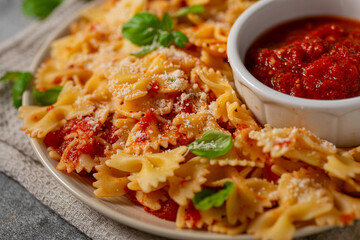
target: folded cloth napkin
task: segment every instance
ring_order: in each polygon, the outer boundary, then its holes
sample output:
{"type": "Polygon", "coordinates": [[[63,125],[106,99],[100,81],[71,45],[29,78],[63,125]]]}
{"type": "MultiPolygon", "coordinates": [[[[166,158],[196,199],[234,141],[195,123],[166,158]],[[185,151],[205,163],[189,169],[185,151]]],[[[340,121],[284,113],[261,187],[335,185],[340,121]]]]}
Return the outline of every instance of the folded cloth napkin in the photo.
{"type": "MultiPolygon", "coordinates": [[[[18,112],[12,105],[11,96],[12,83],[6,82],[0,82],[0,89],[0,171],[16,180],[38,199],[57,213],[63,218],[93,239],[162,239],[120,224],[106,217],[90,208],[72,195],[62,186],[58,183],[55,179],[39,162],[24,133],[19,130],[22,125],[22,121],[17,118],[18,112]]],[[[75,15],[84,5],[86,1],[72,0],[67,0],[45,21],[35,23],[12,38],[0,44],[0,75],[7,71],[15,70],[26,71],[28,70],[35,55],[51,32],[65,20],[75,15]]],[[[328,239],[342,239],[350,240],[360,239],[360,223],[358,222],[353,226],[340,229],[336,228],[326,232],[303,239],[328,239]]]]}

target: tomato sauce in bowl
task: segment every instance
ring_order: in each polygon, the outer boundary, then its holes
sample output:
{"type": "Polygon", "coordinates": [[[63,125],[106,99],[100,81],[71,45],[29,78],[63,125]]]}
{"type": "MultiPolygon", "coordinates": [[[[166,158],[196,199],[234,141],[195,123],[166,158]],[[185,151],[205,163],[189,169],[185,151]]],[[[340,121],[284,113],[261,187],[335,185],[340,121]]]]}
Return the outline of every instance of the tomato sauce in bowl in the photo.
{"type": "Polygon", "coordinates": [[[332,100],[350,98],[355,97],[360,95],[360,22],[344,18],[327,16],[298,19],[276,26],[262,35],[252,44],[247,53],[245,59],[245,66],[254,77],[266,85],[280,92],[293,96],[310,99],[332,100]]]}

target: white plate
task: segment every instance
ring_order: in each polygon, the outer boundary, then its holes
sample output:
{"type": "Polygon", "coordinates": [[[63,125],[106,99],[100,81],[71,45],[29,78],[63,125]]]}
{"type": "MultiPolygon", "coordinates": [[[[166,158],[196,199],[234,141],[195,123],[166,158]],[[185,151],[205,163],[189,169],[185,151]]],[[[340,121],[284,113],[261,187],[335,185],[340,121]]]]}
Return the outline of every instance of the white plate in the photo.
{"type": "MultiPolygon", "coordinates": [[[[108,198],[105,199],[96,197],[93,193],[94,189],[91,184],[91,180],[80,176],[74,173],[69,174],[56,170],[56,166],[58,162],[49,157],[45,146],[42,141],[34,138],[30,138],[31,144],[42,163],[57,180],[68,190],[79,199],[97,211],[113,219],[118,222],[145,232],[169,238],[180,239],[194,239],[209,240],[216,239],[249,240],[254,238],[249,235],[238,235],[234,237],[225,235],[198,230],[177,229],[174,222],[163,220],[151,214],[144,211],[142,207],[134,205],[126,197],[108,198]]],[[[71,23],[77,20],[80,16],[76,16],[65,23],[58,28],[55,33],[51,35],[37,55],[34,60],[31,69],[34,74],[41,63],[49,57],[51,44],[54,40],[59,38],[68,34],[68,30],[71,23]]],[[[324,231],[332,227],[324,226],[326,227],[306,227],[295,232],[295,237],[299,237],[306,236],[324,231]]],[[[31,105],[32,101],[32,95],[30,89],[24,93],[23,100],[23,105],[31,105]]]]}

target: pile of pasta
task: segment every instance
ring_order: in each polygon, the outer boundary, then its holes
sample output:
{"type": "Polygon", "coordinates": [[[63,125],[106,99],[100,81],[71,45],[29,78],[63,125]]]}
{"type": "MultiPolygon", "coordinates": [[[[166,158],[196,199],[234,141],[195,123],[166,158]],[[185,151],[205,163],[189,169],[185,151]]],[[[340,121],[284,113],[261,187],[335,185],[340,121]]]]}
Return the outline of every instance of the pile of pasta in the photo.
{"type": "Polygon", "coordinates": [[[255,1],[245,0],[118,0],[111,0],[82,13],[82,18],[71,26],[69,35],[57,40],[52,44],[51,57],[38,69],[33,85],[39,92],[59,85],[64,86],[56,103],[50,106],[24,106],[20,108],[20,116],[24,121],[23,130],[35,138],[42,139],[48,148],[49,156],[58,161],[57,170],[92,175],[94,179],[95,196],[103,198],[109,197],[130,196],[150,212],[160,212],[170,201],[176,210],[174,219],[178,228],[206,229],[210,231],[233,235],[247,233],[263,239],[291,239],[296,229],[311,225],[335,225],[342,226],[360,218],[360,153],[360,148],[344,150],[316,137],[304,129],[290,128],[277,129],[270,126],[260,126],[234,91],[232,73],[227,61],[226,50],[227,37],[233,21],[255,1]],[[204,14],[189,14],[185,17],[174,19],[176,29],[186,34],[189,40],[185,48],[163,47],[140,57],[130,55],[141,49],[122,36],[120,28],[138,12],[148,11],[160,17],[167,11],[172,17],[181,7],[202,4],[205,8],[204,14]],[[189,152],[188,145],[209,130],[219,131],[232,136],[233,146],[226,154],[215,158],[200,157],[189,152]],[[233,183],[234,189],[222,205],[204,210],[195,209],[192,198],[204,188],[219,189],[227,182],[233,183]]]}

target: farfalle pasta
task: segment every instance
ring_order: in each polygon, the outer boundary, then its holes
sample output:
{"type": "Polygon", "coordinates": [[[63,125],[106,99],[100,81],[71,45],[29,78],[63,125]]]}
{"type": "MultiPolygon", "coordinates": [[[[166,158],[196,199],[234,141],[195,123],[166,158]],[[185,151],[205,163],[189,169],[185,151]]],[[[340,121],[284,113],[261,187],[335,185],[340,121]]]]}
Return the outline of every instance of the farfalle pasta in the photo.
{"type": "Polygon", "coordinates": [[[108,0],[96,7],[84,11],[80,20],[71,26],[69,35],[55,41],[52,45],[51,56],[39,68],[35,75],[34,86],[39,92],[57,86],[64,86],[56,102],[49,106],[24,106],[20,108],[20,117],[25,121],[22,129],[32,137],[40,139],[47,147],[51,158],[58,162],[57,170],[91,175],[93,179],[94,195],[106,201],[108,197],[127,197],[135,204],[140,204],[150,214],[175,222],[174,227],[204,230],[230,235],[251,234],[260,239],[291,239],[297,229],[311,225],[347,225],[360,218],[360,149],[356,148],[348,150],[340,149],[328,142],[320,139],[304,129],[261,126],[242,102],[233,87],[232,70],[227,62],[226,47],[227,39],[231,26],[237,17],[256,0],[171,0],[165,1],[137,0],[108,0]],[[160,45],[156,37],[151,46],[137,46],[123,34],[122,27],[139,13],[144,11],[166,21],[166,15],[171,18],[169,25],[160,31],[160,37],[165,31],[171,42],[160,45]],[[176,16],[181,7],[189,7],[202,4],[203,11],[176,16]],[[175,37],[185,33],[184,48],[175,37]],[[145,50],[145,54],[136,54],[145,50]]]}

